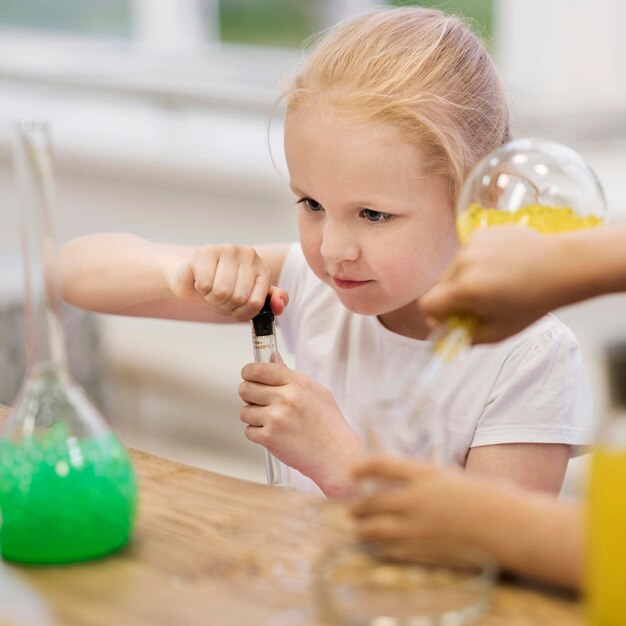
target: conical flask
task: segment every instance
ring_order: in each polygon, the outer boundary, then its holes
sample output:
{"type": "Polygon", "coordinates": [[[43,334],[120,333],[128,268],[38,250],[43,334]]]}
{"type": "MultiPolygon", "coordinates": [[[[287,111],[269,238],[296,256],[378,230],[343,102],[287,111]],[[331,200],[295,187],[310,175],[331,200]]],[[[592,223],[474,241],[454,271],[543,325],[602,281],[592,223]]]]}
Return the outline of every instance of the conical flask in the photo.
{"type": "Polygon", "coordinates": [[[54,215],[55,193],[49,132],[46,122],[28,120],[17,124],[13,149],[19,196],[19,207],[24,268],[24,300],[28,361],[26,377],[0,435],[0,550],[5,559],[27,563],[66,563],[96,558],[121,548],[130,538],[136,510],[137,486],[134,471],[126,451],[80,386],[71,379],[66,362],[64,335],[59,317],[60,293],[58,263],[54,234],[54,215]]]}

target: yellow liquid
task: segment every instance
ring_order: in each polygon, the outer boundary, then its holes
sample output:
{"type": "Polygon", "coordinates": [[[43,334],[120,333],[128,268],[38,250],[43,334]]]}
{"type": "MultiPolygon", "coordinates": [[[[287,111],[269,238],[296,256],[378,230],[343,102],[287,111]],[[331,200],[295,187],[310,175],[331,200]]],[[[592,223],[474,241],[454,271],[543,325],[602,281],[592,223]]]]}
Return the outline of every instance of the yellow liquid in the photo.
{"type": "Polygon", "coordinates": [[[484,208],[475,202],[463,213],[456,220],[457,233],[462,244],[475,229],[496,226],[516,225],[529,227],[541,233],[548,234],[558,233],[599,226],[603,223],[602,218],[593,215],[581,216],[568,207],[557,207],[538,205],[527,205],[513,212],[508,212],[490,208],[484,208]]]}
{"type": "Polygon", "coordinates": [[[588,530],[587,579],[589,622],[590,626],[624,626],[626,622],[626,451],[613,451],[600,448],[592,454],[588,503],[588,530]]]}
{"type": "Polygon", "coordinates": [[[433,348],[433,352],[437,353],[447,363],[452,362],[463,348],[471,343],[472,333],[476,325],[476,320],[469,316],[451,316],[446,321],[446,331],[440,338],[435,341],[433,348]]]}

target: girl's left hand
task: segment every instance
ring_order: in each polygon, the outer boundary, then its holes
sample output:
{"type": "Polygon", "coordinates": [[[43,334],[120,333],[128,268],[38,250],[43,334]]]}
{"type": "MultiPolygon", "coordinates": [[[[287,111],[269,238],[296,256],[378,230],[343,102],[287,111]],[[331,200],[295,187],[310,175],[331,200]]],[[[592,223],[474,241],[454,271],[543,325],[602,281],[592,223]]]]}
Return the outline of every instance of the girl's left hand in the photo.
{"type": "Polygon", "coordinates": [[[240,418],[246,425],[246,438],[263,446],[284,463],[298,470],[316,482],[327,496],[343,497],[350,493],[352,486],[350,467],[355,458],[365,450],[361,439],[345,420],[329,390],[309,377],[280,363],[249,363],[242,370],[243,381],[239,388],[239,396],[247,404],[240,409],[240,418]]]}

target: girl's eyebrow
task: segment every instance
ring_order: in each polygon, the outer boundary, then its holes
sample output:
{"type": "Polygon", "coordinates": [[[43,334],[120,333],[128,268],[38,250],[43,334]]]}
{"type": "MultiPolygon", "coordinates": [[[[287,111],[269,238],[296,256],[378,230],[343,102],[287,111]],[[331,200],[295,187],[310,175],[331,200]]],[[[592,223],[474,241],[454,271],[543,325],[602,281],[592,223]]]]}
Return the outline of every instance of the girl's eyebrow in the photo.
{"type": "MultiPolygon", "coordinates": [[[[387,205],[392,201],[388,198],[381,198],[376,201],[372,200],[365,201],[365,200],[352,202],[356,206],[369,207],[373,207],[387,205]]],[[[311,195],[304,192],[294,185],[290,184],[289,186],[292,192],[296,195],[302,197],[312,197],[311,195]]]]}
{"type": "Polygon", "coordinates": [[[291,184],[289,186],[293,193],[300,196],[304,196],[308,195],[303,192],[298,188],[295,186],[291,184]]]}

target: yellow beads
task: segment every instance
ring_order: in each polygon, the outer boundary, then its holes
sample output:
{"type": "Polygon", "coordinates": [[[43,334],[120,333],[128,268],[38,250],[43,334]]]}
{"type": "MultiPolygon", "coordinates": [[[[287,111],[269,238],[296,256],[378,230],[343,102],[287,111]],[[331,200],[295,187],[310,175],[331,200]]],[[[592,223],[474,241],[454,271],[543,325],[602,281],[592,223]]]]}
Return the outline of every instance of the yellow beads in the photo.
{"type": "Polygon", "coordinates": [[[510,212],[481,207],[478,203],[474,203],[463,213],[457,219],[456,225],[460,242],[464,243],[469,235],[476,229],[497,226],[513,225],[526,226],[545,234],[551,234],[599,226],[603,223],[603,219],[594,215],[584,216],[578,214],[568,207],[557,207],[538,205],[527,205],[514,212],[510,212]]]}

